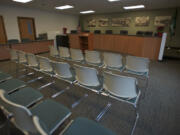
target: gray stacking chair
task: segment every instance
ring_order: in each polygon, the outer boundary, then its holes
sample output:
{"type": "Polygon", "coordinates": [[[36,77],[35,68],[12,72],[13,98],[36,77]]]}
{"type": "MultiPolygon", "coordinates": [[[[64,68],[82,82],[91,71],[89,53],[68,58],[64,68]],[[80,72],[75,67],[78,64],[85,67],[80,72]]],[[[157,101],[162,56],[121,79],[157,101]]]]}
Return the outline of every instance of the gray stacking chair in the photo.
{"type": "Polygon", "coordinates": [[[15,92],[11,94],[6,93],[4,94],[6,98],[12,102],[14,102],[14,103],[22,105],[22,106],[29,107],[39,101],[43,98],[43,95],[38,91],[30,87],[26,87],[21,89],[20,90],[15,92]]]}
{"type": "Polygon", "coordinates": [[[104,62],[105,68],[113,69],[121,71],[123,70],[123,65],[122,58],[123,58],[121,54],[116,53],[104,52],[103,57],[104,55],[104,62]]]}
{"type": "Polygon", "coordinates": [[[71,114],[71,113],[68,108],[56,102],[49,99],[46,100],[36,105],[29,109],[21,105],[17,104],[14,103],[10,101],[4,96],[4,92],[2,91],[0,91],[0,97],[3,102],[5,105],[8,112],[12,113],[14,119],[13,122],[17,127],[25,133],[34,134],[40,134],[37,129],[39,129],[37,126],[39,125],[45,131],[42,133],[49,135],[53,133],[71,114]],[[39,121],[37,121],[37,118],[36,119],[36,121],[34,117],[36,117],[38,117],[39,121]],[[35,123],[38,122],[39,122],[40,123],[35,123]]]}
{"type": "Polygon", "coordinates": [[[12,78],[12,76],[8,74],[0,72],[0,83],[7,80],[12,78]]]}
{"type": "Polygon", "coordinates": [[[127,56],[126,58],[126,62],[125,69],[126,67],[126,72],[133,73],[131,74],[143,75],[148,76],[149,68],[149,59],[145,58],[138,57],[132,56],[127,56]]]}
{"type": "Polygon", "coordinates": [[[0,89],[1,89],[5,90],[6,91],[4,92],[11,93],[18,89],[22,88],[26,86],[26,83],[20,80],[16,79],[12,79],[8,80],[2,83],[0,83],[0,89]]]}
{"type": "Polygon", "coordinates": [[[74,65],[76,76],[77,84],[81,86],[91,90],[95,92],[100,92],[102,89],[102,78],[98,75],[98,71],[94,68],[86,67],[74,64],[76,65],[74,65]]]}
{"type": "Polygon", "coordinates": [[[116,135],[115,133],[99,124],[93,121],[83,117],[79,117],[75,119],[69,127],[67,127],[67,129],[59,135],[116,135]]]}
{"type": "Polygon", "coordinates": [[[75,80],[75,74],[73,70],[68,63],[62,62],[58,62],[52,61],[52,63],[55,75],[53,76],[55,77],[71,83],[73,83],[75,80]]]}
{"type": "Polygon", "coordinates": [[[39,70],[39,64],[37,58],[34,54],[28,53],[27,54],[27,58],[28,66],[36,70],[39,70]]]}
{"type": "Polygon", "coordinates": [[[58,57],[59,56],[59,52],[58,52],[57,48],[51,45],[50,47],[49,45],[50,52],[50,56],[54,57],[58,57]]]}
{"type": "Polygon", "coordinates": [[[137,86],[137,82],[136,78],[124,76],[119,75],[110,73],[108,72],[104,72],[104,80],[103,87],[106,92],[108,92],[109,96],[110,96],[121,101],[125,101],[135,106],[135,108],[140,95],[140,91],[137,86]]]}
{"type": "Polygon", "coordinates": [[[70,48],[71,59],[74,61],[76,61],[80,62],[84,60],[84,56],[83,55],[82,50],[78,49],[70,48]]]}
{"type": "Polygon", "coordinates": [[[60,58],[69,59],[70,57],[70,55],[69,48],[65,47],[59,47],[59,52],[60,58]]]}
{"type": "Polygon", "coordinates": [[[96,51],[93,51],[85,50],[85,59],[88,64],[98,66],[102,66],[101,57],[100,52],[96,51]]]}
{"type": "Polygon", "coordinates": [[[39,63],[39,67],[40,71],[49,75],[53,75],[53,68],[49,59],[45,57],[39,56],[37,56],[39,63]]]}
{"type": "Polygon", "coordinates": [[[18,54],[17,50],[13,49],[10,49],[10,59],[13,61],[18,62],[18,54]]]}
{"type": "Polygon", "coordinates": [[[18,51],[18,53],[19,61],[17,61],[21,64],[27,64],[27,58],[26,53],[22,51],[18,51]]]}

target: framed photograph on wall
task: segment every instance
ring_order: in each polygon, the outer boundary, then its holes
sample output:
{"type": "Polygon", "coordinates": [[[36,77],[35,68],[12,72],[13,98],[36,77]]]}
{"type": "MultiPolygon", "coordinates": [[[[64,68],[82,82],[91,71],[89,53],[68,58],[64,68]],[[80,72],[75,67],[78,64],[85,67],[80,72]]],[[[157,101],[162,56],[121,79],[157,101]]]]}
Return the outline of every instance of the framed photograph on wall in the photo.
{"type": "Polygon", "coordinates": [[[154,25],[157,26],[166,26],[170,24],[171,20],[171,16],[156,16],[154,21],[154,25]]]}
{"type": "Polygon", "coordinates": [[[128,18],[112,18],[111,26],[112,25],[114,27],[129,27],[129,26],[131,22],[131,17],[126,17],[128,18]]]}
{"type": "Polygon", "coordinates": [[[87,20],[87,26],[90,27],[96,27],[96,19],[91,19],[87,20]]]}
{"type": "Polygon", "coordinates": [[[140,17],[136,17],[135,20],[135,26],[144,27],[142,26],[146,27],[144,26],[149,26],[150,22],[150,17],[148,16],[144,16],[140,17]]]}
{"type": "Polygon", "coordinates": [[[107,18],[102,18],[98,20],[99,26],[100,27],[105,27],[109,26],[109,19],[107,18]]]}

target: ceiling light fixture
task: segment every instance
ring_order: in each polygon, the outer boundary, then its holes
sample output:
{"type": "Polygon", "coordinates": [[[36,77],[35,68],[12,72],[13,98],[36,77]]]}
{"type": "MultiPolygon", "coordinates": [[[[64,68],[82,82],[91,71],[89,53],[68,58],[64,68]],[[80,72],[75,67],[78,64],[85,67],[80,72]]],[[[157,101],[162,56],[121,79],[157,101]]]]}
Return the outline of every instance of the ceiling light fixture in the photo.
{"type": "Polygon", "coordinates": [[[68,5],[63,5],[65,6],[54,7],[57,9],[61,10],[74,8],[74,6],[68,5]]]}
{"type": "Polygon", "coordinates": [[[11,0],[15,2],[26,3],[31,2],[33,0],[11,0]]]}
{"type": "Polygon", "coordinates": [[[90,10],[86,11],[82,11],[79,13],[84,14],[94,13],[96,11],[90,10]]]}
{"type": "Polygon", "coordinates": [[[136,9],[145,8],[145,6],[143,5],[134,5],[136,6],[132,6],[122,7],[127,10],[132,9],[136,9]]]}
{"type": "Polygon", "coordinates": [[[116,2],[121,0],[107,0],[110,2],[116,2]]]}

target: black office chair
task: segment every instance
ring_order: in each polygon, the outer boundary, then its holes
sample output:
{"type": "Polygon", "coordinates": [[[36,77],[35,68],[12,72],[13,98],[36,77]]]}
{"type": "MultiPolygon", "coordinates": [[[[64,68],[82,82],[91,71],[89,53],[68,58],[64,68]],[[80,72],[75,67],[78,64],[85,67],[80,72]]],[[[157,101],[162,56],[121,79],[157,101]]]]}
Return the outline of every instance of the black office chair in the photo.
{"type": "Polygon", "coordinates": [[[108,34],[112,34],[112,30],[106,30],[105,33],[108,34]]]}
{"type": "Polygon", "coordinates": [[[90,33],[90,31],[88,30],[83,31],[86,33],[90,33]]]}
{"type": "Polygon", "coordinates": [[[144,34],[144,32],[142,31],[137,31],[136,34],[138,36],[143,36],[144,34]]]}
{"type": "Polygon", "coordinates": [[[26,43],[31,42],[31,40],[27,38],[23,38],[21,41],[22,43],[26,43]]]}
{"type": "Polygon", "coordinates": [[[71,34],[77,34],[77,30],[71,30],[71,34]]]}
{"type": "Polygon", "coordinates": [[[101,31],[99,30],[94,30],[94,34],[101,34],[101,31]]]}
{"type": "Polygon", "coordinates": [[[126,30],[120,30],[120,35],[128,35],[128,31],[126,30]]]}
{"type": "Polygon", "coordinates": [[[156,33],[158,32],[154,33],[154,37],[159,37],[158,33],[156,33]]]}
{"type": "Polygon", "coordinates": [[[48,38],[48,37],[47,33],[42,33],[38,35],[40,36],[36,39],[39,40],[47,40],[48,38]]]}
{"type": "Polygon", "coordinates": [[[58,49],[60,47],[58,46],[67,47],[69,48],[69,37],[66,35],[57,35],[56,38],[56,44],[58,49]]]}
{"type": "Polygon", "coordinates": [[[146,31],[144,34],[144,36],[151,36],[149,37],[153,36],[153,32],[149,31],[146,31]]]}
{"type": "Polygon", "coordinates": [[[8,44],[15,44],[19,43],[19,40],[17,39],[10,39],[9,41],[8,39],[8,44]]]}

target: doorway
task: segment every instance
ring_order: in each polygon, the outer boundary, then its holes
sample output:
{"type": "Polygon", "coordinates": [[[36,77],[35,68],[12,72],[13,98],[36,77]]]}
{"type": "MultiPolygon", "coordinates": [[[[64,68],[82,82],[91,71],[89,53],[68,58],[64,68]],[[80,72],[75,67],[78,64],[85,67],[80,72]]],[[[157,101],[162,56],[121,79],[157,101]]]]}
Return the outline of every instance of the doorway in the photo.
{"type": "Polygon", "coordinates": [[[0,18],[0,44],[6,44],[7,42],[7,37],[5,28],[4,23],[3,17],[1,15],[0,18]]]}
{"type": "Polygon", "coordinates": [[[18,22],[20,35],[21,41],[25,39],[27,40],[34,41],[36,38],[36,34],[35,23],[34,18],[26,17],[18,17],[18,22]]]}

